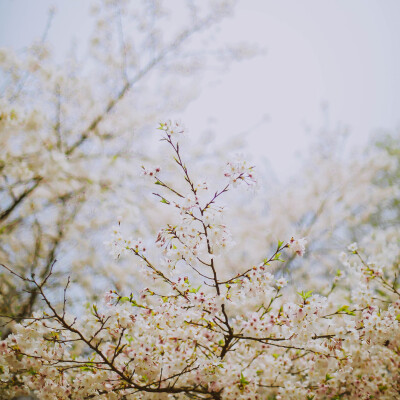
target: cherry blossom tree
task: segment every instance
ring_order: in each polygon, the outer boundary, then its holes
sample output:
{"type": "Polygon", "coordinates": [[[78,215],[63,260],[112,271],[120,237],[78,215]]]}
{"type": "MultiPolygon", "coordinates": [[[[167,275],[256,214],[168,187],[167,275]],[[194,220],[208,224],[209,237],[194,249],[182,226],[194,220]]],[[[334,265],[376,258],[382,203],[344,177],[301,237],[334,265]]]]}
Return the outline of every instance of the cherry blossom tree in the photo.
{"type": "Polygon", "coordinates": [[[243,242],[235,243],[224,220],[224,196],[241,187],[251,188],[256,182],[254,167],[246,162],[230,162],[216,187],[196,178],[186,158],[180,139],[184,132],[180,125],[168,121],[159,125],[161,139],[169,148],[177,168],[174,177],[160,167],[144,167],[144,173],[157,189],[154,195],[169,212],[173,222],[161,229],[152,242],[122,235],[123,220],[113,229],[111,241],[107,244],[114,256],[130,258],[134,268],[140,270],[143,287],[135,292],[122,293],[112,290],[105,292],[103,303],[93,303],[85,315],[75,316],[67,306],[69,280],[65,286],[61,305],[53,301],[46,288],[46,280],[52,277],[53,265],[43,280],[20,275],[4,264],[7,271],[28,284],[44,303],[44,309],[14,325],[14,333],[0,343],[0,380],[4,395],[33,393],[41,399],[123,398],[128,399],[194,398],[201,399],[310,399],[397,398],[400,392],[400,301],[398,264],[400,259],[399,232],[392,228],[379,228],[368,234],[358,243],[349,244],[338,256],[342,271],[331,279],[331,290],[325,295],[312,290],[294,291],[285,278],[273,276],[273,267],[288,258],[305,256],[309,244],[305,238],[292,238],[276,243],[275,249],[254,264],[245,264],[235,273],[220,267],[220,263],[235,248],[246,246],[243,242]]]}
{"type": "Polygon", "coordinates": [[[0,155],[0,334],[0,399],[26,395],[42,399],[372,399],[391,399],[400,397],[400,297],[399,268],[400,257],[399,208],[399,143],[396,135],[383,137],[366,149],[347,150],[341,132],[324,132],[290,182],[274,182],[241,156],[229,157],[237,149],[230,139],[226,146],[209,145],[207,137],[200,143],[181,123],[163,119],[185,107],[198,93],[203,71],[218,66],[223,70],[233,61],[254,55],[249,46],[214,48],[215,27],[232,12],[233,1],[179,1],[179,15],[164,1],[131,2],[122,0],[106,0],[93,3],[94,29],[84,61],[74,52],[61,65],[55,60],[47,40],[49,23],[41,40],[20,52],[0,49],[0,131],[2,147],[0,155]],[[161,121],[158,132],[153,136],[155,121],[161,121]]]}

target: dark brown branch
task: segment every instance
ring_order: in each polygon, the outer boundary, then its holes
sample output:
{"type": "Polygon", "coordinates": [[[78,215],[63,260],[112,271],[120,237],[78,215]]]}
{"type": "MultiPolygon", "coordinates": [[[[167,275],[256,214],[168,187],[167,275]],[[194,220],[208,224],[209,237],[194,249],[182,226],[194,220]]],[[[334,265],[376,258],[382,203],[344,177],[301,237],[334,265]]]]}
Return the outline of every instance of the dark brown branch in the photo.
{"type": "Polygon", "coordinates": [[[0,213],[0,222],[6,219],[11,212],[27,197],[37,188],[42,179],[41,177],[37,177],[33,179],[34,183],[31,187],[27,189],[18,197],[17,197],[9,207],[0,213]]]}

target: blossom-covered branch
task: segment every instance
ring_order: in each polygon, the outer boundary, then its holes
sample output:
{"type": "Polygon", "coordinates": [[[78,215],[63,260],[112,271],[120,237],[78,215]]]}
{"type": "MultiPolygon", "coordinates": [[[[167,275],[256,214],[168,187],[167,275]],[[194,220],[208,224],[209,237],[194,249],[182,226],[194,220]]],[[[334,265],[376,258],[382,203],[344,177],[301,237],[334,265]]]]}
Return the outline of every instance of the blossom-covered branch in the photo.
{"type": "Polygon", "coordinates": [[[197,182],[185,158],[180,136],[186,134],[180,124],[169,122],[160,124],[161,138],[170,149],[176,168],[174,178],[164,176],[160,167],[144,168],[144,173],[158,189],[155,193],[174,221],[161,230],[152,243],[124,236],[121,230],[122,221],[114,228],[109,246],[114,258],[131,258],[132,268],[140,272],[142,287],[127,294],[111,289],[106,292],[103,303],[92,304],[84,315],[76,316],[67,307],[68,279],[61,304],[55,303],[44,286],[53,274],[54,263],[43,279],[20,275],[7,265],[2,267],[28,285],[44,302],[45,309],[29,318],[12,322],[13,333],[0,343],[0,389],[7,395],[34,393],[39,399],[87,399],[91,398],[132,399],[253,399],[274,398],[278,399],[395,398],[400,392],[400,325],[400,301],[398,287],[398,253],[385,265],[380,263],[381,246],[374,253],[378,261],[369,261],[355,243],[349,246],[348,252],[340,255],[340,261],[345,269],[332,278],[332,288],[327,296],[308,290],[293,290],[285,276],[273,276],[274,267],[288,257],[305,255],[306,240],[293,238],[277,244],[274,251],[259,264],[229,275],[219,265],[232,249],[242,245],[234,243],[224,220],[223,195],[242,183],[244,187],[255,184],[254,170],[241,161],[228,177],[221,174],[221,179],[230,179],[215,191],[207,181],[197,182]]]}

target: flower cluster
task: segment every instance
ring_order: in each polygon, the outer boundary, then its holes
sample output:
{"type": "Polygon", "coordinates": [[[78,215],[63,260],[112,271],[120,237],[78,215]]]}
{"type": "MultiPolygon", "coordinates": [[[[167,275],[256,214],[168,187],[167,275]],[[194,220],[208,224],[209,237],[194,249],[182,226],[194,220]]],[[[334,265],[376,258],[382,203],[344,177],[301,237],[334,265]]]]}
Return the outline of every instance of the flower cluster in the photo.
{"type": "Polygon", "coordinates": [[[132,251],[136,253],[141,252],[145,252],[146,249],[142,241],[142,239],[124,238],[121,232],[120,227],[120,222],[118,225],[113,227],[112,232],[112,237],[111,241],[103,242],[110,249],[110,253],[114,258],[118,258],[123,255],[127,254],[127,253],[132,251]]]}
{"type": "Polygon", "coordinates": [[[225,172],[225,177],[229,178],[229,182],[234,185],[236,185],[243,182],[249,185],[253,185],[257,183],[254,174],[254,170],[253,172],[254,167],[249,167],[246,162],[247,161],[241,160],[237,160],[232,162],[228,162],[225,172]]]}
{"type": "Polygon", "coordinates": [[[163,131],[169,136],[175,136],[183,133],[185,129],[180,121],[174,121],[168,120],[165,122],[161,122],[159,128],[159,129],[163,131]]]}
{"type": "Polygon", "coordinates": [[[296,241],[293,237],[292,237],[290,241],[290,247],[294,253],[295,253],[300,256],[303,256],[305,252],[305,247],[307,243],[307,242],[306,238],[297,239],[296,241]]]}

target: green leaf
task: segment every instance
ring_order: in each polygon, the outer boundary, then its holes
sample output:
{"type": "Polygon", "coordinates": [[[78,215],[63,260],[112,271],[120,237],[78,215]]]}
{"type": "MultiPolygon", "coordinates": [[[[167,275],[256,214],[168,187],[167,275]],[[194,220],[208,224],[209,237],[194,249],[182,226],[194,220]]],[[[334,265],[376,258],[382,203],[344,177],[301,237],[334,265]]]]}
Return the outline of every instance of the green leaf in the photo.
{"type": "Polygon", "coordinates": [[[29,368],[31,369],[27,370],[27,373],[31,375],[36,375],[37,373],[33,368],[29,368]]]}
{"type": "Polygon", "coordinates": [[[344,305],[344,306],[338,308],[337,313],[344,313],[350,315],[355,315],[354,311],[350,310],[348,305],[344,305]]]}
{"type": "Polygon", "coordinates": [[[197,293],[199,290],[201,286],[201,285],[197,288],[190,288],[189,292],[192,293],[197,293]]]}
{"type": "Polygon", "coordinates": [[[118,300],[122,303],[123,303],[127,301],[130,301],[130,298],[126,296],[122,297],[118,300]]]}
{"type": "Polygon", "coordinates": [[[87,366],[83,366],[79,368],[83,371],[89,371],[94,372],[94,368],[92,367],[87,366]]]}
{"type": "Polygon", "coordinates": [[[241,371],[240,384],[244,386],[250,383],[244,376],[242,372],[241,371]]]}
{"type": "Polygon", "coordinates": [[[275,261],[285,262],[286,261],[280,258],[281,254],[282,253],[277,252],[279,253],[276,253],[272,260],[275,261]]]}
{"type": "Polygon", "coordinates": [[[130,335],[126,335],[125,337],[129,344],[133,341],[133,337],[130,335]]]}
{"type": "Polygon", "coordinates": [[[301,291],[303,292],[297,292],[297,294],[298,294],[302,297],[304,301],[311,297],[312,295],[313,290],[311,290],[307,292],[301,291]]]}

